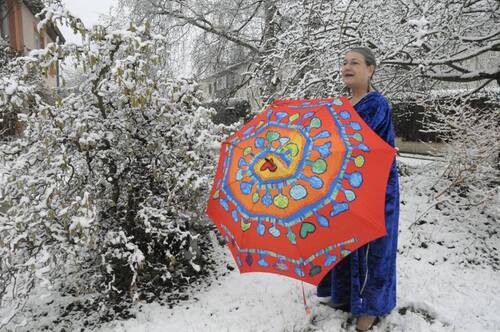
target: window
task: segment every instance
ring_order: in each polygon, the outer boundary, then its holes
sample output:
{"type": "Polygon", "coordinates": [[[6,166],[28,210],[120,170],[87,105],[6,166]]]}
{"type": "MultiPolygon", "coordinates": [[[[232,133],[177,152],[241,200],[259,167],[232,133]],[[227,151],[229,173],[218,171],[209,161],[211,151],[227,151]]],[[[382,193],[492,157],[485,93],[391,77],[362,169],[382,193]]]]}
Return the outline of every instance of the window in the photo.
{"type": "Polygon", "coordinates": [[[0,36],[5,39],[9,41],[9,15],[7,5],[7,1],[5,0],[0,0],[0,36]]]}

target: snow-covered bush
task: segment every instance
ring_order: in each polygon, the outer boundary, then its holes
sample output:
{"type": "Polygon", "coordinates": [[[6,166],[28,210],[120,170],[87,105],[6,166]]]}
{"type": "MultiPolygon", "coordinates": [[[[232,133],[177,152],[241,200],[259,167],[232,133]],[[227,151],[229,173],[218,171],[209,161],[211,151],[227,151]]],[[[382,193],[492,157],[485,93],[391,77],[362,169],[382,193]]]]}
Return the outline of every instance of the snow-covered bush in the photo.
{"type": "Polygon", "coordinates": [[[112,299],[140,296],[142,289],[159,286],[172,287],[187,283],[190,277],[199,273],[204,261],[199,249],[204,236],[202,218],[210,177],[214,172],[217,154],[217,145],[227,127],[214,125],[210,119],[212,112],[200,106],[200,91],[195,83],[185,80],[172,80],[166,76],[160,59],[166,42],[163,37],[151,33],[148,25],[110,32],[98,26],[89,31],[76,19],[58,7],[49,7],[40,26],[51,20],[61,24],[67,23],[86,37],[83,46],[50,44],[43,50],[35,52],[10,64],[13,70],[0,78],[0,106],[2,110],[23,106],[23,133],[21,137],[0,147],[5,182],[0,190],[0,205],[7,209],[0,219],[0,305],[12,309],[3,324],[7,323],[33,289],[67,287],[82,293],[99,291],[112,299]],[[71,59],[73,64],[84,71],[85,77],[79,85],[54,92],[54,103],[49,103],[36,93],[36,86],[28,84],[27,78],[37,72],[41,74],[53,63],[62,59],[71,59]]]}
{"type": "Polygon", "coordinates": [[[18,82],[7,78],[14,77],[13,71],[19,75],[22,70],[22,65],[19,63],[23,60],[16,59],[15,53],[5,39],[0,38],[0,75],[3,79],[0,82],[0,90],[2,94],[2,100],[9,102],[1,104],[0,113],[0,140],[6,139],[14,135],[17,130],[17,113],[21,112],[24,108],[29,107],[29,101],[20,99],[17,96],[19,89],[37,89],[37,87],[31,83],[40,82],[41,78],[36,75],[26,76],[28,84],[23,84],[26,82],[18,82]]]}
{"type": "Polygon", "coordinates": [[[448,198],[458,196],[465,199],[466,205],[477,206],[482,209],[496,200],[499,194],[500,176],[500,133],[498,129],[500,122],[500,114],[498,110],[499,99],[497,94],[485,92],[478,97],[465,98],[458,96],[439,97],[430,101],[430,111],[434,121],[426,122],[426,131],[436,133],[446,144],[445,150],[442,154],[447,165],[445,170],[434,186],[436,192],[435,199],[439,201],[445,201],[452,204],[457,201],[448,198]]]}

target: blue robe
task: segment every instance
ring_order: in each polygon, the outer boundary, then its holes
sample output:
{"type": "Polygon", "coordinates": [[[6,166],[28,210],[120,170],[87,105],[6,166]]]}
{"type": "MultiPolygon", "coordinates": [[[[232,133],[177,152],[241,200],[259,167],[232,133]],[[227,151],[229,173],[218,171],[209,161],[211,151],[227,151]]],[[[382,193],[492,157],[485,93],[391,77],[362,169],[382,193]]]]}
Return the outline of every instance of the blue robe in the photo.
{"type": "MultiPolygon", "coordinates": [[[[356,316],[363,314],[381,316],[388,314],[396,305],[396,262],[399,212],[399,186],[396,162],[394,159],[389,176],[385,200],[385,220],[387,235],[371,242],[353,252],[347,257],[336,265],[324,278],[317,287],[317,295],[321,297],[331,296],[331,303],[336,304],[344,304],[343,309],[349,311],[356,316]]],[[[374,91],[364,96],[354,107],[363,120],[383,139],[392,146],[394,146],[394,131],[392,121],[392,111],[389,104],[381,93],[374,91]]]]}

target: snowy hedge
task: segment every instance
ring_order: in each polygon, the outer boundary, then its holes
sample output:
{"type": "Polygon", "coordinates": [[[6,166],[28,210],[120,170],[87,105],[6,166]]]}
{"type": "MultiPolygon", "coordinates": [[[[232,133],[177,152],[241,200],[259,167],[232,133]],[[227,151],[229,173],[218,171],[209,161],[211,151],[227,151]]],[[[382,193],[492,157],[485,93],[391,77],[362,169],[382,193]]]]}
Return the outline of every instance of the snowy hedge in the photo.
{"type": "Polygon", "coordinates": [[[204,258],[199,249],[201,237],[204,233],[202,219],[207,191],[216,161],[218,144],[226,127],[213,125],[210,119],[212,112],[200,106],[200,91],[194,82],[169,79],[160,60],[167,44],[163,37],[151,33],[147,25],[109,32],[99,26],[88,31],[79,20],[62,11],[51,8],[45,12],[45,19],[40,26],[51,20],[68,24],[86,37],[83,46],[50,44],[44,49],[9,63],[9,74],[0,78],[0,112],[16,111],[25,129],[20,137],[0,146],[0,159],[4,166],[0,196],[0,205],[7,209],[0,218],[0,303],[8,312],[0,327],[9,322],[34,290],[54,291],[61,287],[76,289],[80,293],[100,292],[110,299],[140,296],[142,289],[160,286],[172,288],[185,283],[202,269],[204,258]],[[48,67],[61,59],[68,59],[85,73],[78,85],[55,91],[52,98],[45,98],[36,91],[48,67]]]}

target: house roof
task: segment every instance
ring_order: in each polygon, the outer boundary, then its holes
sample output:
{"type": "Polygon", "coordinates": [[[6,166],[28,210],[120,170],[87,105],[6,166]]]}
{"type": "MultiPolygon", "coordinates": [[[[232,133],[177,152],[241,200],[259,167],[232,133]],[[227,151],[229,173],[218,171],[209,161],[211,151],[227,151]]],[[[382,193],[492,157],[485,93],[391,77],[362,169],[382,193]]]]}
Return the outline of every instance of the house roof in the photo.
{"type": "MultiPolygon", "coordinates": [[[[26,6],[32,13],[33,15],[37,15],[39,13],[43,10],[45,6],[41,0],[23,0],[23,2],[26,6]]],[[[58,37],[60,43],[65,43],[65,39],[58,27],[50,23],[47,27],[47,33],[52,40],[56,41],[58,37]]]]}

